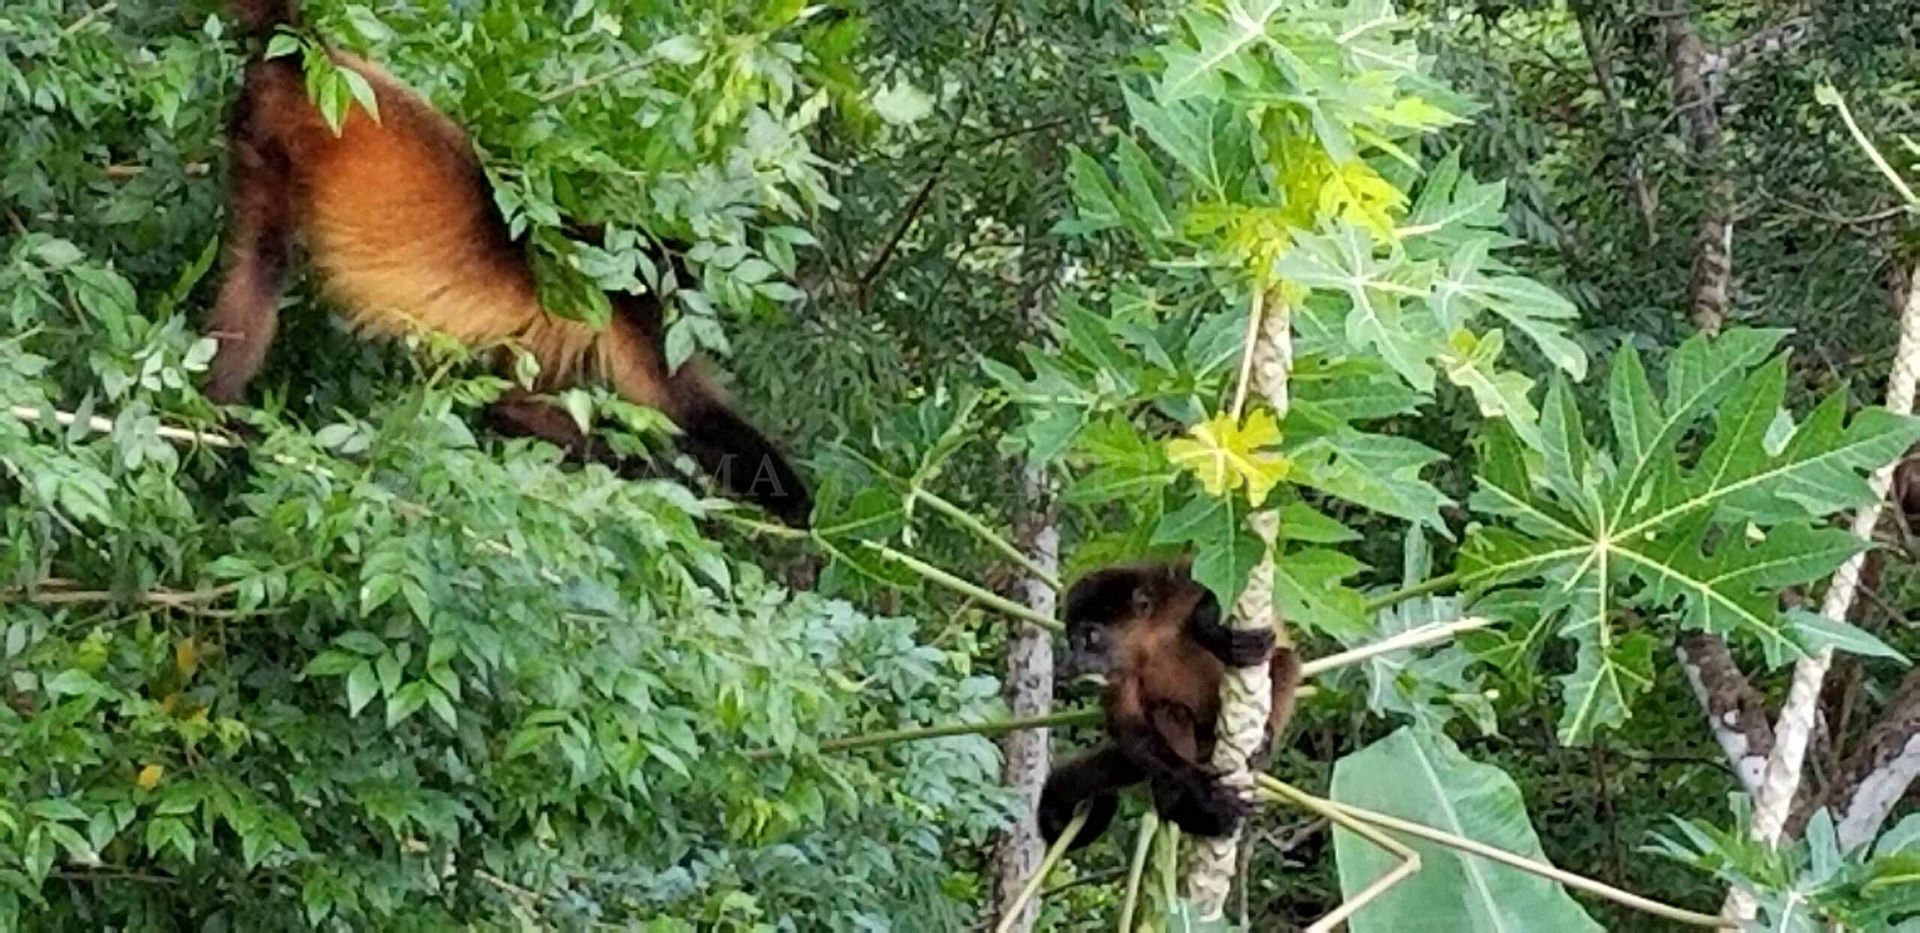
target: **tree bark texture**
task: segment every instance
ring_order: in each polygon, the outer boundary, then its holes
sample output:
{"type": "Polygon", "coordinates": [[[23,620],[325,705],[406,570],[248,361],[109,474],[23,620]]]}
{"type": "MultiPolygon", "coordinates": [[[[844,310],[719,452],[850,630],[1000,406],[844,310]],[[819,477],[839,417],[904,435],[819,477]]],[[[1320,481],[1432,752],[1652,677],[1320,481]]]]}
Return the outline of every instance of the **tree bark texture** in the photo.
{"type": "Polygon", "coordinates": [[[1721,133],[1717,103],[1702,69],[1708,54],[1694,29],[1685,0],[1666,0],[1661,10],[1665,44],[1674,101],[1686,132],[1689,154],[1703,178],[1702,206],[1695,231],[1692,266],[1686,296],[1689,313],[1695,326],[1703,333],[1717,334],[1724,323],[1730,299],[1733,189],[1721,155],[1721,133]]]}
{"type": "MultiPolygon", "coordinates": [[[[1002,832],[994,851],[994,915],[1002,921],[1026,881],[1039,869],[1045,850],[1034,816],[1042,787],[1050,769],[1050,729],[1040,728],[1011,731],[1002,739],[1003,763],[1002,784],[1018,793],[1022,806],[1020,818],[1002,832]]],[[[1004,687],[1006,701],[1014,717],[1038,716],[1050,711],[1054,689],[1053,645],[1049,632],[1021,621],[1009,646],[1004,687]]],[[[1028,522],[1020,537],[1023,548],[1041,568],[1057,576],[1059,564],[1059,535],[1053,519],[1046,476],[1039,469],[1029,467],[1024,482],[1029,503],[1028,522]]],[[[1029,577],[1020,581],[1021,598],[1028,607],[1050,618],[1056,614],[1057,595],[1047,581],[1029,577]]],[[[1032,928],[1039,906],[1038,898],[1030,900],[1008,929],[1024,933],[1032,928]]]]}

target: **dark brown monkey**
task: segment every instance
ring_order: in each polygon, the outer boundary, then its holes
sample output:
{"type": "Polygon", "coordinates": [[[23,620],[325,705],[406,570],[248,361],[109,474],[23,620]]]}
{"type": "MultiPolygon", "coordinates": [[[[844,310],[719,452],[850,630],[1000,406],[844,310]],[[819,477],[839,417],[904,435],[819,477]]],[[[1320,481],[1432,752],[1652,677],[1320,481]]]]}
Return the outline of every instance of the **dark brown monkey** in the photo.
{"type": "MultiPolygon", "coordinates": [[[[225,274],[209,329],[219,344],[205,393],[218,404],[237,402],[263,362],[275,331],[276,309],[295,239],[302,240],[327,295],[358,333],[392,336],[423,327],[442,332],[476,348],[516,344],[540,362],[539,393],[593,379],[604,380],[623,398],[664,412],[682,431],[681,445],[728,494],[756,502],[792,526],[810,522],[811,496],[800,477],[768,440],[735,413],[695,360],[670,373],[662,349],[661,305],[656,297],[609,293],[614,315],[603,330],[551,314],[540,304],[530,261],[508,230],[466,133],[375,65],[340,51],[329,51],[335,64],[363,75],[376,94],[378,118],[354,106],[336,135],[307,96],[302,67],[292,56],[251,61],[231,122],[230,226],[225,274]]],[[[491,407],[488,420],[505,432],[547,438],[577,458],[615,462],[603,445],[582,434],[567,415],[528,393],[514,391],[491,407]]],[[[235,0],[236,15],[249,34],[260,37],[293,20],[296,0],[235,0]]]]}
{"type": "Polygon", "coordinates": [[[1251,666],[1270,659],[1273,702],[1265,741],[1256,754],[1256,766],[1262,766],[1290,721],[1300,674],[1299,660],[1291,647],[1276,648],[1272,631],[1235,631],[1224,624],[1217,598],[1192,578],[1184,562],[1110,568],[1090,574],[1069,589],[1064,610],[1070,652],[1061,674],[1069,678],[1085,671],[1105,674],[1103,703],[1108,740],[1090,752],[1055,769],[1043,787],[1037,819],[1049,844],[1057,838],[1083,800],[1091,803],[1088,820],[1072,845],[1076,849],[1101,836],[1117,810],[1117,792],[1134,784],[1148,782],[1157,811],[1188,834],[1222,836],[1234,831],[1247,806],[1208,767],[1215,745],[1221,681],[1229,666],[1251,666]]]}

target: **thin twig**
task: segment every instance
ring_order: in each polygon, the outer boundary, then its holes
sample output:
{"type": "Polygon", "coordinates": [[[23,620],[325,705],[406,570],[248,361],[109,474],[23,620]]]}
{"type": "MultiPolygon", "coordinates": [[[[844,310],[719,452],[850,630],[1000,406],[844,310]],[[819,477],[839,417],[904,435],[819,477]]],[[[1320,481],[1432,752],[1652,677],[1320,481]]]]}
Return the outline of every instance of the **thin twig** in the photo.
{"type": "MultiPolygon", "coordinates": [[[[168,440],[226,448],[239,447],[239,442],[226,435],[199,431],[162,425],[156,429],[157,436],[168,440]]],[[[17,405],[8,407],[10,414],[20,420],[28,422],[40,422],[41,412],[32,408],[17,405]]],[[[115,429],[110,419],[93,415],[87,420],[86,428],[94,433],[109,434],[115,429]]],[[[72,426],[78,419],[74,414],[55,410],[52,414],[54,421],[64,426],[72,426]]]]}
{"type": "Polygon", "coordinates": [[[1024,912],[1027,904],[1035,896],[1045,879],[1057,865],[1068,847],[1087,821],[1088,805],[1082,802],[1073,817],[1049,849],[1034,874],[1005,911],[994,933],[1006,933],[1024,912]]]}
{"type": "Polygon", "coordinates": [[[570,83],[545,93],[536,98],[539,103],[546,104],[645,68],[653,64],[654,60],[652,56],[646,55],[635,60],[615,67],[605,72],[584,76],[570,83]]]}
{"type": "Polygon", "coordinates": [[[945,498],[915,486],[910,494],[913,498],[926,503],[935,510],[948,517],[1005,556],[1014,561],[1033,577],[1056,591],[1064,589],[1061,580],[1054,574],[1042,567],[1023,551],[989,528],[975,516],[945,498]]]}
{"type": "MultiPolygon", "coordinates": [[[[103,172],[107,178],[114,180],[124,180],[140,176],[149,171],[149,166],[137,164],[110,164],[103,167],[103,172]]],[[[193,161],[182,164],[182,173],[188,177],[199,177],[207,175],[211,169],[209,163],[200,161],[193,161]]]]}
{"type": "Polygon", "coordinates": [[[865,547],[888,559],[907,567],[929,581],[955,592],[971,598],[1002,613],[1031,623],[1052,632],[1064,631],[1062,624],[1054,619],[1036,612],[1029,607],[1005,598],[914,556],[877,542],[863,541],[865,547]]]}
{"type": "MultiPolygon", "coordinates": [[[[1735,925],[1730,920],[1664,904],[1575,873],[1471,839],[1421,824],[1324,798],[1315,798],[1320,803],[1348,817],[1395,832],[1479,856],[1565,885],[1642,912],[1691,925],[1716,928],[1728,928],[1735,925]]],[[[1262,787],[1294,799],[1280,788],[1284,787],[1296,794],[1305,794],[1267,775],[1259,775],[1256,779],[1262,787]]]]}
{"type": "MultiPolygon", "coordinates": [[[[1035,716],[1012,718],[980,723],[959,723],[881,731],[821,742],[815,750],[820,753],[840,752],[899,743],[964,735],[996,735],[1019,730],[1060,726],[1097,724],[1104,715],[1099,709],[1090,709],[1049,713],[1035,716]]],[[[760,748],[747,752],[749,759],[765,759],[781,754],[781,749],[760,748]]]]}
{"type": "MultiPolygon", "coordinates": [[[[856,292],[859,302],[863,307],[870,299],[871,290],[899,245],[916,222],[926,205],[934,187],[943,176],[950,159],[957,149],[958,138],[972,106],[974,96],[970,88],[963,97],[944,146],[933,168],[910,202],[889,238],[857,283],[856,292]]],[[[982,38],[980,55],[990,55],[994,48],[994,40],[1007,5],[1006,0],[1001,0],[994,6],[982,38]]]]}
{"type": "Polygon", "coordinates": [[[1306,793],[1267,775],[1256,775],[1261,788],[1273,795],[1302,807],[1350,831],[1396,858],[1399,863],[1308,928],[1308,933],[1324,933],[1350,918],[1359,910],[1394,886],[1421,870],[1421,859],[1417,852],[1357,819],[1342,813],[1332,802],[1306,793]]]}
{"type": "Polygon", "coordinates": [[[1466,617],[1453,622],[1424,625],[1389,637],[1368,645],[1309,661],[1302,665],[1302,677],[1309,677],[1336,668],[1353,664],[1381,655],[1450,640],[1460,633],[1476,630],[1492,624],[1490,619],[1479,617],[1466,617]]]}
{"type": "Polygon", "coordinates": [[[70,24],[62,30],[62,36],[71,36],[101,17],[108,15],[117,10],[118,6],[117,0],[111,0],[101,6],[90,10],[81,17],[70,24]]]}

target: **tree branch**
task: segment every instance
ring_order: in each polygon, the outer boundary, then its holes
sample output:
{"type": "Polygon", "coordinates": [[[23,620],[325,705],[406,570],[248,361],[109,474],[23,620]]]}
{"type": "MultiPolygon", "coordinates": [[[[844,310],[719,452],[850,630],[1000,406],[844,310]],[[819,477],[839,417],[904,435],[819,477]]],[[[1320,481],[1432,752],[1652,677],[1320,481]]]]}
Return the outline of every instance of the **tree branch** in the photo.
{"type": "Polygon", "coordinates": [[[1630,189],[1651,241],[1658,242],[1658,229],[1656,224],[1657,202],[1646,181],[1640,148],[1618,92],[1610,47],[1601,41],[1594,20],[1596,12],[1589,3],[1574,3],[1572,7],[1595,80],[1615,124],[1619,143],[1627,147],[1627,176],[1630,189]]]}
{"type": "Polygon", "coordinates": [[[1751,795],[1757,795],[1766,760],[1773,747],[1773,737],[1763,699],[1734,661],[1724,640],[1708,633],[1690,632],[1681,638],[1675,649],[1687,678],[1708,720],[1710,728],[1745,790],[1751,795]]]}
{"type": "MultiPolygon", "coordinates": [[[[1801,659],[1796,665],[1790,690],[1774,727],[1775,746],[1770,755],[1753,815],[1752,834],[1768,846],[1778,846],[1799,789],[1807,745],[1815,727],[1818,699],[1834,653],[1829,647],[1801,659]]],[[[1889,410],[1902,414],[1912,413],[1920,370],[1920,286],[1920,281],[1910,286],[1900,318],[1900,335],[1884,404],[1889,410]]],[[[1821,605],[1821,614],[1832,621],[1847,619],[1860,578],[1865,555],[1856,553],[1836,570],[1821,605]]],[[[1876,470],[1868,480],[1876,498],[1871,505],[1859,509],[1851,529],[1862,541],[1872,541],[1898,461],[1876,470]]],[[[1757,906],[1737,888],[1726,905],[1734,917],[1751,918],[1757,906]]],[[[1920,277],[1920,262],[1910,275],[1920,277]]]]}
{"type": "Polygon", "coordinates": [[[1843,850],[1875,837],[1893,809],[1920,773],[1920,667],[1908,671],[1880,719],[1872,726],[1849,760],[1841,778],[1825,801],[1836,817],[1839,842],[1843,850]]]}
{"type": "Polygon", "coordinates": [[[1696,228],[1687,302],[1694,325],[1705,334],[1717,334],[1724,322],[1730,298],[1733,189],[1722,164],[1719,114],[1702,69],[1706,52],[1693,27],[1684,0],[1666,0],[1661,17],[1674,100],[1686,126],[1689,153],[1705,174],[1703,204],[1696,228]]]}

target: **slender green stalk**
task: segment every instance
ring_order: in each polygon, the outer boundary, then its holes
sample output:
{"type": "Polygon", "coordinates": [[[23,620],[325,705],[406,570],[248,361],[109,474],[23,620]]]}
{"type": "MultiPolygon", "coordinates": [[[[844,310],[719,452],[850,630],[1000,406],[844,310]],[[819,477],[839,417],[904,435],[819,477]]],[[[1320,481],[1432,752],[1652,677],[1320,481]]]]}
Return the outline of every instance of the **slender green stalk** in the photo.
{"type": "Polygon", "coordinates": [[[1161,899],[1163,907],[1170,907],[1178,902],[1178,856],[1182,833],[1178,825],[1169,822],[1165,824],[1165,832],[1158,835],[1161,845],[1159,863],[1161,887],[1161,899]]]}
{"type": "Polygon", "coordinates": [[[1485,627],[1491,624],[1491,620],[1480,617],[1468,617],[1451,622],[1423,625],[1358,648],[1309,661],[1302,665],[1302,677],[1310,677],[1334,669],[1367,660],[1380,655],[1450,640],[1460,633],[1485,627]]]}
{"type": "Polygon", "coordinates": [[[1133,933],[1133,923],[1146,864],[1159,824],[1157,811],[1149,809],[1140,824],[1126,879],[1118,929],[1118,933],[1133,933]]]}
{"type": "Polygon", "coordinates": [[[1460,574],[1456,572],[1433,577],[1420,583],[1404,587],[1367,601],[1363,610],[1370,615],[1381,610],[1417,597],[1434,593],[1454,585],[1459,581],[1460,574]]]}
{"type": "Polygon", "coordinates": [[[1032,900],[1046,878],[1058,864],[1067,849],[1086,822],[1088,809],[1083,803],[1060,835],[1046,853],[1041,864],[1014,900],[1003,913],[994,933],[1006,933],[1023,913],[1028,902],[1032,900]]]}
{"type": "Polygon", "coordinates": [[[870,549],[914,571],[926,579],[950,590],[970,597],[1007,615],[1027,621],[1041,628],[1054,632],[1064,631],[1061,623],[1030,608],[1000,596],[913,556],[876,542],[861,542],[870,549]]]}
{"type": "MultiPolygon", "coordinates": [[[[1425,825],[1323,798],[1312,797],[1317,803],[1359,821],[1494,861],[1594,895],[1639,911],[1689,925],[1717,928],[1736,927],[1732,920],[1667,905],[1533,859],[1425,825]]],[[[1296,802],[1306,793],[1267,775],[1257,775],[1256,780],[1262,787],[1296,802]]]]}
{"type": "Polygon", "coordinates": [[[1815,94],[1817,98],[1824,97],[1829,104],[1837,109],[1851,136],[1875,166],[1892,184],[1911,207],[1920,207],[1920,199],[1885,159],[1859,127],[1843,97],[1835,89],[1823,88],[1827,93],[1815,94]]]}
{"type": "Polygon", "coordinates": [[[1339,811],[1329,803],[1268,776],[1262,774],[1258,779],[1263,790],[1275,797],[1291,802],[1323,817],[1335,824],[1345,828],[1394,857],[1399,863],[1310,926],[1307,933],[1324,933],[1349,919],[1361,909],[1397,884],[1421,870],[1421,860],[1417,852],[1368,825],[1339,811]]]}
{"type": "Polygon", "coordinates": [[[923,502],[960,525],[990,546],[1018,564],[1034,578],[1044,582],[1058,592],[1063,586],[1059,578],[1041,566],[1019,548],[994,531],[974,515],[943,497],[920,488],[914,488],[910,494],[913,498],[923,502]]]}
{"type": "MultiPolygon", "coordinates": [[[[1062,726],[1090,726],[1100,724],[1105,714],[1101,708],[1060,711],[1039,715],[970,723],[956,723],[873,732],[823,742],[816,748],[818,752],[838,752],[899,743],[963,735],[998,735],[1022,729],[1062,726]]],[[[749,757],[759,759],[773,757],[781,753],[779,749],[761,748],[748,752],[749,757]]],[[[1317,688],[1304,684],[1294,694],[1302,699],[1314,695],[1317,688]]]]}
{"type": "Polygon", "coordinates": [[[714,516],[728,523],[763,536],[787,539],[801,539],[815,537],[811,532],[761,521],[732,511],[717,511],[714,516]]]}
{"type": "MultiPolygon", "coordinates": [[[[819,744],[817,751],[823,753],[848,751],[879,746],[962,735],[997,735],[1022,729],[1077,725],[1093,725],[1100,722],[1104,714],[1098,709],[1053,712],[1046,714],[973,723],[959,723],[881,731],[826,741],[819,744]]],[[[780,749],[762,748],[748,752],[748,757],[755,759],[765,759],[780,754],[780,749]]]]}

